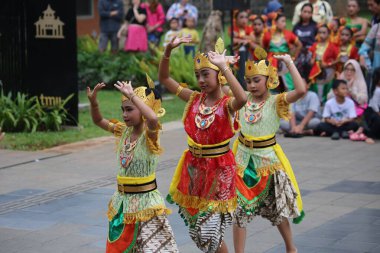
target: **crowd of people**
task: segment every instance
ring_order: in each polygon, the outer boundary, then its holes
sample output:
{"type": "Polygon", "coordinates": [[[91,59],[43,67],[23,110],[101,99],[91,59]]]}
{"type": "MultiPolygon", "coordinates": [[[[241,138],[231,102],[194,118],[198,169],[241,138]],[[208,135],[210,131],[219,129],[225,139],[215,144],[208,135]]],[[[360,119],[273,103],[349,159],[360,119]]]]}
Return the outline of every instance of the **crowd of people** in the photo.
{"type": "MultiPolygon", "coordinates": [[[[380,135],[380,71],[379,60],[380,34],[379,30],[380,0],[368,0],[368,7],[374,14],[371,24],[359,16],[359,3],[355,0],[347,0],[349,17],[334,17],[329,2],[317,0],[304,0],[295,7],[293,31],[287,30],[283,7],[277,0],[269,1],[264,16],[242,10],[236,11],[231,29],[233,49],[237,55],[227,57],[223,40],[219,37],[213,51],[195,54],[195,46],[199,39],[193,32],[197,22],[197,9],[183,0],[172,5],[166,16],[171,28],[165,36],[164,49],[158,72],[159,81],[170,92],[186,102],[183,119],[188,147],[183,153],[173,174],[167,201],[179,206],[179,214],[188,228],[189,235],[201,252],[222,253],[228,252],[224,239],[226,228],[232,226],[235,253],[245,252],[246,228],[255,216],[261,216],[277,227],[284,241],[287,253],[297,253],[289,220],[296,224],[301,223],[305,216],[300,190],[290,163],[275,137],[280,127],[287,137],[301,137],[305,135],[331,136],[333,140],[344,138],[371,143],[380,135]],[[173,50],[183,45],[185,52],[193,55],[194,72],[200,91],[193,90],[170,75],[170,61],[173,50]],[[244,69],[244,84],[237,79],[232,68],[244,69]],[[230,141],[236,135],[235,142],[230,146],[230,141]],[[244,51],[244,61],[238,60],[244,51]]],[[[142,86],[133,89],[130,82],[118,82],[114,85],[122,94],[121,105],[124,122],[106,119],[101,115],[96,95],[106,84],[98,83],[93,90],[87,88],[93,122],[101,128],[114,134],[119,140],[117,148],[118,173],[117,178],[117,189],[111,199],[108,209],[109,228],[106,252],[178,252],[175,236],[166,217],[170,212],[157,188],[155,173],[161,151],[159,118],[165,115],[165,109],[161,107],[161,98],[152,80],[147,76],[148,87],[142,86]]],[[[148,1],[145,6],[138,0],[133,0],[133,7],[126,14],[127,21],[119,31],[128,31],[124,49],[133,51],[146,50],[148,40],[158,41],[161,35],[153,32],[163,25],[164,15],[149,18],[149,11],[161,9],[156,1],[148,1]]],[[[115,9],[108,15],[118,17],[119,11],[115,9]]]]}
{"type": "Polygon", "coordinates": [[[291,54],[297,67],[308,86],[309,92],[298,102],[292,106],[293,113],[290,122],[281,121],[281,129],[285,132],[285,136],[298,138],[307,135],[331,136],[333,140],[348,138],[355,141],[359,140],[374,143],[373,138],[380,138],[378,106],[374,101],[378,100],[376,92],[379,81],[377,77],[380,71],[380,32],[379,28],[380,2],[375,0],[368,0],[368,8],[373,14],[373,18],[369,20],[359,16],[360,12],[359,0],[347,0],[347,17],[334,17],[331,7],[327,1],[315,0],[308,0],[302,1],[296,5],[292,21],[293,29],[287,30],[283,6],[277,0],[271,0],[267,5],[264,15],[253,13],[249,10],[237,10],[234,17],[233,40],[235,54],[241,55],[245,52],[244,59],[254,59],[254,51],[256,47],[262,47],[269,52],[269,60],[277,69],[281,78],[281,84],[277,92],[294,90],[293,81],[284,63],[278,63],[273,56],[280,54],[291,54]]]}
{"type": "Polygon", "coordinates": [[[106,48],[109,40],[111,44],[111,51],[115,53],[120,48],[128,52],[147,52],[149,42],[157,46],[160,44],[162,36],[164,36],[164,46],[170,41],[172,37],[182,34],[191,35],[193,39],[190,45],[186,45],[185,50],[186,54],[190,54],[195,55],[195,45],[199,43],[199,36],[196,27],[198,19],[198,10],[194,5],[190,4],[188,0],[181,0],[172,4],[165,15],[163,5],[157,0],[148,0],[144,3],[139,0],[131,0],[131,6],[124,16],[123,0],[100,0],[98,5],[100,16],[100,31],[99,50],[103,52],[106,48]],[[164,34],[164,24],[169,23],[169,30],[164,34]]]}

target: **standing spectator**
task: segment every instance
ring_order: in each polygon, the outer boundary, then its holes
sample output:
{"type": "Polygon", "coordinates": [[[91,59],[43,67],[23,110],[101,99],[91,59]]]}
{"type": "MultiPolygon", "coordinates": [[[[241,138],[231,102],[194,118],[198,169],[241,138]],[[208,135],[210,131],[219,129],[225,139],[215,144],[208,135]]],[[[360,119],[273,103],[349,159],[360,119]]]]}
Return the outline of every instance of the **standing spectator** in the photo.
{"type": "Polygon", "coordinates": [[[338,61],[339,53],[339,48],[329,40],[330,31],[327,25],[323,25],[318,28],[318,41],[313,44],[308,50],[312,53],[312,58],[310,64],[312,66],[309,78],[314,84],[312,85],[311,89],[317,93],[321,102],[325,102],[327,95],[331,88],[331,83],[334,78],[335,74],[335,66],[338,61]]]}
{"type": "Polygon", "coordinates": [[[126,21],[118,33],[118,37],[120,37],[123,30],[127,30],[127,37],[124,48],[125,51],[131,51],[136,52],[140,51],[144,52],[148,50],[147,34],[146,27],[145,29],[147,14],[146,9],[140,6],[140,0],[132,0],[132,7],[128,11],[126,15],[125,20],[126,21]]]}
{"type": "Polygon", "coordinates": [[[338,62],[336,68],[337,73],[342,73],[343,69],[343,67],[347,62],[350,59],[357,61],[359,60],[358,48],[355,46],[355,42],[353,37],[354,33],[353,32],[350,28],[346,27],[340,29],[339,40],[337,45],[339,48],[339,57],[338,62]]]}
{"type": "Polygon", "coordinates": [[[200,41],[198,32],[195,27],[195,22],[194,18],[190,17],[188,18],[186,18],[184,22],[184,27],[180,32],[180,37],[185,37],[190,35],[191,37],[191,42],[184,45],[184,50],[186,55],[191,53],[193,58],[195,55],[196,47],[199,43],[200,41]]]}
{"type": "Polygon", "coordinates": [[[258,46],[263,47],[263,40],[264,34],[266,30],[266,23],[267,17],[264,15],[258,16],[260,15],[251,15],[249,18],[249,19],[252,23],[253,34],[254,38],[253,43],[253,48],[255,48],[258,46]]]}
{"type": "Polygon", "coordinates": [[[376,68],[374,72],[374,76],[373,80],[376,87],[373,95],[369,103],[369,108],[367,108],[364,114],[365,121],[369,130],[366,133],[369,137],[374,138],[380,139],[380,68],[376,68]]]}
{"type": "Polygon", "coordinates": [[[161,37],[163,33],[163,28],[162,28],[165,22],[165,14],[162,5],[157,1],[159,0],[149,0],[145,3],[141,4],[141,7],[145,8],[147,13],[147,21],[146,28],[148,35],[148,41],[158,46],[160,42],[161,37]]]}
{"type": "Polygon", "coordinates": [[[371,25],[372,25],[380,23],[380,0],[367,0],[368,9],[373,13],[373,16],[371,21],[371,25]]]}
{"type": "Polygon", "coordinates": [[[164,41],[163,46],[166,47],[168,43],[169,44],[173,37],[178,36],[179,32],[179,19],[177,18],[172,18],[169,22],[170,30],[166,32],[164,39],[164,41]]]}
{"type": "Polygon", "coordinates": [[[320,123],[316,130],[316,133],[322,136],[331,136],[331,140],[338,140],[341,138],[348,139],[349,137],[348,131],[355,131],[359,128],[358,124],[354,121],[356,117],[355,106],[354,102],[348,97],[348,90],[346,81],[338,79],[334,81],[332,88],[335,96],[327,101],[324,109],[323,114],[324,122],[320,123]]]}
{"type": "Polygon", "coordinates": [[[268,50],[268,58],[271,62],[274,67],[278,69],[279,74],[281,77],[285,87],[288,91],[294,90],[294,83],[290,73],[286,71],[288,70],[283,61],[278,62],[274,55],[285,54],[290,54],[292,48],[294,51],[294,58],[297,59],[302,48],[302,44],[297,37],[292,31],[286,30],[286,19],[285,15],[278,14],[272,27],[264,34],[263,43],[264,49],[268,50]]]}
{"type": "Polygon", "coordinates": [[[190,17],[194,18],[196,24],[197,22],[198,16],[198,12],[197,8],[193,5],[189,3],[188,4],[189,0],[180,0],[179,2],[175,3],[172,4],[167,13],[166,18],[169,22],[172,18],[178,18],[180,23],[181,28],[183,24],[183,22],[186,18],[190,17]]]}
{"type": "Polygon", "coordinates": [[[361,65],[366,67],[368,69],[374,69],[378,67],[380,67],[380,24],[375,24],[371,29],[361,47],[359,51],[361,65]]]}
{"type": "Polygon", "coordinates": [[[240,10],[235,13],[234,19],[235,17],[235,20],[233,28],[233,43],[234,55],[239,55],[239,51],[244,52],[249,51],[250,55],[249,54],[249,58],[246,52],[244,55],[241,55],[242,60],[245,61],[252,56],[254,43],[253,31],[252,27],[248,25],[248,15],[247,11],[243,10],[240,10]]]}
{"type": "Polygon", "coordinates": [[[300,21],[295,25],[293,29],[293,33],[298,37],[302,44],[302,48],[298,58],[294,61],[300,73],[309,73],[311,68],[310,62],[312,57],[312,53],[308,50],[313,44],[318,31],[316,22],[314,22],[312,18],[313,8],[312,4],[306,2],[301,9],[300,21]]]}
{"type": "Polygon", "coordinates": [[[368,20],[364,18],[362,18],[358,16],[360,9],[359,3],[358,0],[348,0],[347,7],[347,13],[348,17],[346,19],[347,23],[346,24],[347,27],[351,28],[354,32],[354,38],[356,42],[356,46],[360,47],[361,44],[364,40],[366,36],[367,32],[368,24],[368,20]]]}
{"type": "Polygon", "coordinates": [[[296,5],[294,13],[292,22],[293,26],[295,25],[299,22],[301,11],[301,9],[305,3],[311,3],[313,7],[313,20],[319,24],[327,24],[331,21],[333,17],[333,13],[330,5],[327,1],[317,0],[306,0],[302,1],[296,5]]]}
{"type": "Polygon", "coordinates": [[[275,19],[278,14],[283,14],[284,9],[281,3],[276,0],[272,0],[268,2],[266,7],[263,11],[263,12],[268,18],[266,22],[267,27],[271,27],[273,23],[273,19],[275,19]]]}
{"type": "Polygon", "coordinates": [[[360,60],[360,64],[365,67],[368,72],[367,75],[368,90],[370,95],[371,95],[373,85],[372,84],[372,71],[376,68],[380,67],[380,23],[373,25],[365,40],[362,44],[359,50],[360,60]]]}
{"type": "Polygon", "coordinates": [[[118,47],[118,41],[117,34],[120,28],[122,21],[124,13],[122,0],[99,0],[98,4],[98,8],[100,17],[100,28],[99,51],[103,52],[107,49],[108,41],[110,41],[111,45],[111,52],[116,54],[118,47]]]}

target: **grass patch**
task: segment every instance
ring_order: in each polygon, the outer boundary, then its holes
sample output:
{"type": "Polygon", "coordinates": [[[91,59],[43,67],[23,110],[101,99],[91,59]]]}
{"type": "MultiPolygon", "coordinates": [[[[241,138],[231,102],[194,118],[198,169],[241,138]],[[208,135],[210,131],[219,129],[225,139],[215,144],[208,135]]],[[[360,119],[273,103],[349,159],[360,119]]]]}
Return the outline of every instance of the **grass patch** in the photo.
{"type": "MultiPolygon", "coordinates": [[[[19,150],[40,150],[64,144],[81,141],[86,139],[110,135],[109,134],[92,123],[91,116],[89,110],[79,112],[79,128],[56,132],[15,133],[6,133],[4,140],[0,144],[0,148],[19,150]]],[[[103,116],[108,119],[113,118],[120,120],[122,120],[120,107],[121,103],[121,97],[120,92],[105,90],[98,93],[98,100],[100,105],[100,109],[103,116]]],[[[174,96],[169,96],[170,99],[163,101],[163,106],[166,110],[166,115],[161,119],[162,123],[181,119],[183,111],[186,103],[174,96]]],[[[85,92],[81,91],[79,94],[79,100],[82,104],[88,102],[85,92]]]]}

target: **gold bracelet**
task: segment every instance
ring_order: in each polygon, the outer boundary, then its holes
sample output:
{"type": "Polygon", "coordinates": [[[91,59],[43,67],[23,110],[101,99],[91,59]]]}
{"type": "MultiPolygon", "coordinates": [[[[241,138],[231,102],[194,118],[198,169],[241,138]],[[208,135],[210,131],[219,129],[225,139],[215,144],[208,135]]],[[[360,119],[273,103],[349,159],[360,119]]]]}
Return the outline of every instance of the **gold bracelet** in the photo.
{"type": "Polygon", "coordinates": [[[224,76],[225,73],[229,68],[228,64],[225,68],[223,68],[222,73],[224,76]]]}
{"type": "Polygon", "coordinates": [[[180,85],[178,85],[175,95],[178,96],[179,96],[183,89],[184,88],[180,85]]]}
{"type": "Polygon", "coordinates": [[[287,65],[286,63],[286,67],[289,68],[290,65],[294,64],[294,61],[292,59],[287,65]]]}

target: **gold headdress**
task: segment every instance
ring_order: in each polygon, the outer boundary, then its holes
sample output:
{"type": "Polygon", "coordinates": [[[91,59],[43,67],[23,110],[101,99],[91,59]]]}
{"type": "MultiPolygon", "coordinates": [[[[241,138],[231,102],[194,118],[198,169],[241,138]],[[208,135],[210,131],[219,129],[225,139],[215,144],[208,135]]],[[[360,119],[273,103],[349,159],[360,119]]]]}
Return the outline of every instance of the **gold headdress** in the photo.
{"type": "MultiPolygon", "coordinates": [[[[153,80],[146,74],[147,81],[148,85],[151,90],[150,94],[146,95],[146,91],[148,88],[144,86],[141,86],[134,89],[134,94],[144,101],[144,103],[150,107],[156,114],[159,118],[165,115],[165,109],[161,107],[161,99],[156,99],[153,90],[155,87],[153,80]]],[[[123,102],[129,100],[126,96],[122,96],[122,100],[123,102]]]]}
{"type": "Polygon", "coordinates": [[[277,72],[276,68],[272,66],[266,58],[267,58],[267,54],[265,50],[264,49],[260,47],[256,47],[255,51],[254,52],[255,57],[259,60],[255,61],[247,61],[245,67],[245,76],[247,77],[251,77],[257,75],[261,75],[268,76],[268,79],[266,85],[268,89],[272,89],[276,88],[279,84],[279,81],[277,72]]]}
{"type": "MultiPolygon", "coordinates": [[[[203,68],[210,68],[214,70],[219,71],[218,76],[219,83],[223,85],[227,83],[227,81],[218,67],[210,62],[208,58],[208,55],[204,53],[197,53],[194,59],[194,70],[199,70],[203,68]]],[[[224,41],[219,37],[215,45],[215,52],[222,54],[225,48],[224,43],[224,41]]]]}

